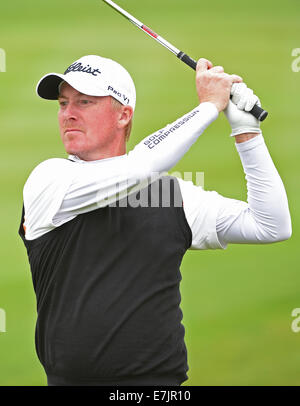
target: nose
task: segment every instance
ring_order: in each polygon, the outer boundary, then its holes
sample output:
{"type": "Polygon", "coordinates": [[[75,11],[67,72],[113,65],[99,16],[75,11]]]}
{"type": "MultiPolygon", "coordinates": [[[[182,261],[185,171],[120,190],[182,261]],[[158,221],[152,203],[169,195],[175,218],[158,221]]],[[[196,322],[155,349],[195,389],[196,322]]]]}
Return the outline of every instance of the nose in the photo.
{"type": "Polygon", "coordinates": [[[69,102],[64,108],[62,112],[62,114],[65,120],[69,120],[71,119],[76,120],[78,117],[76,106],[73,103],[69,102]]]}

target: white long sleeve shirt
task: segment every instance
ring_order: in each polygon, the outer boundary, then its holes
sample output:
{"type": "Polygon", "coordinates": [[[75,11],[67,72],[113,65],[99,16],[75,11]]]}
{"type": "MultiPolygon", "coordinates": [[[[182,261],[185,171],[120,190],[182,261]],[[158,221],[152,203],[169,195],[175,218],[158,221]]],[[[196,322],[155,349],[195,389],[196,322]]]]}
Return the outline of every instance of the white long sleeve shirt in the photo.
{"type": "MultiPolygon", "coordinates": [[[[42,162],[31,173],[24,187],[23,193],[25,213],[24,229],[26,239],[33,240],[71,220],[79,215],[105,206],[140,189],[172,168],[189,149],[211,122],[218,118],[218,111],[213,103],[202,103],[192,111],[161,130],[147,137],[127,154],[97,161],[84,161],[74,156],[69,156],[69,160],[56,158],[42,162]]],[[[247,202],[226,198],[213,191],[207,191],[191,182],[178,179],[181,190],[186,218],[192,232],[192,242],[191,249],[225,249],[228,243],[269,243],[288,239],[291,234],[291,222],[286,194],[283,184],[270,156],[262,135],[235,146],[243,166],[247,182],[248,197],[247,202]]]]}

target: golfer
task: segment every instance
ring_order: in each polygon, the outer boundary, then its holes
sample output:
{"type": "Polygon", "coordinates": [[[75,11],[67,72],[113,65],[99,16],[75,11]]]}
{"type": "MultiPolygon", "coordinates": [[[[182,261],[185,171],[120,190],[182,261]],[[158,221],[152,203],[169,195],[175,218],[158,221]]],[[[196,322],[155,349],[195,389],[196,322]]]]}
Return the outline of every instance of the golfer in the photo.
{"type": "MultiPolygon", "coordinates": [[[[24,207],[19,231],[27,250],[37,302],[36,351],[47,375],[48,385],[181,385],[187,378],[188,365],[180,305],[180,265],[186,250],[225,249],[230,244],[266,244],[288,239],[291,235],[291,221],[285,188],[268,152],[258,121],[248,112],[259,100],[238,76],[225,73],[221,66],[214,67],[207,59],[200,59],[197,64],[196,83],[199,103],[194,109],[167,126],[143,139],[132,151],[126,154],[126,142],[129,138],[136,101],[134,82],[128,72],[115,61],[90,54],[71,64],[63,74],[49,73],[38,82],[37,94],[44,99],[59,100],[58,118],[61,138],[68,155],[67,159],[53,158],[40,163],[30,174],[23,191],[24,207]],[[222,110],[226,115],[247,180],[248,202],[235,200],[166,174],[193,145],[208,126],[217,119],[222,110]]],[[[215,151],[209,151],[213,160],[215,151]]]]}

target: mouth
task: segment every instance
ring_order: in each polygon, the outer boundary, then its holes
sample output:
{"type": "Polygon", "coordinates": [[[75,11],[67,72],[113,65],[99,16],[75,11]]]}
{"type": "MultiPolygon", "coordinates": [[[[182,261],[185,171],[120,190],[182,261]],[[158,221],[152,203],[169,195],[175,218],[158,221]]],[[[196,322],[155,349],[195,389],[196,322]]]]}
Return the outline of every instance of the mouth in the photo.
{"type": "Polygon", "coordinates": [[[80,132],[82,133],[83,131],[79,129],[75,128],[68,128],[64,130],[64,134],[71,133],[71,134],[74,133],[80,132]]]}

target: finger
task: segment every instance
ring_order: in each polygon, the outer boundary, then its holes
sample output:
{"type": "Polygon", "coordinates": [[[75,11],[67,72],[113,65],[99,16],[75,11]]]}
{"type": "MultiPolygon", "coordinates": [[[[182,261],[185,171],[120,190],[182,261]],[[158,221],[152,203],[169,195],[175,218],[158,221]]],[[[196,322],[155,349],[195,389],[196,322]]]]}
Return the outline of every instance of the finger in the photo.
{"type": "Polygon", "coordinates": [[[232,83],[239,83],[243,82],[243,78],[238,75],[233,74],[231,75],[230,76],[232,83]]]}
{"type": "Polygon", "coordinates": [[[246,87],[247,87],[245,83],[243,82],[241,83],[233,83],[231,89],[231,94],[234,98],[236,96],[240,97],[240,96],[246,87]]]}
{"type": "Polygon", "coordinates": [[[241,110],[245,110],[246,105],[249,99],[250,100],[251,100],[253,96],[253,90],[248,88],[246,88],[243,92],[240,99],[237,104],[237,107],[241,110]]]}
{"type": "Polygon", "coordinates": [[[210,72],[219,73],[224,73],[224,68],[221,66],[214,66],[216,67],[212,67],[210,70],[210,72]]]}
{"type": "Polygon", "coordinates": [[[213,66],[212,62],[204,58],[200,58],[197,63],[196,70],[198,72],[202,72],[207,71],[207,70],[212,68],[213,66]]]}
{"type": "Polygon", "coordinates": [[[247,102],[245,106],[245,111],[249,112],[250,111],[251,111],[255,104],[258,104],[259,100],[257,96],[255,95],[254,95],[248,100],[247,101],[247,102]]]}

